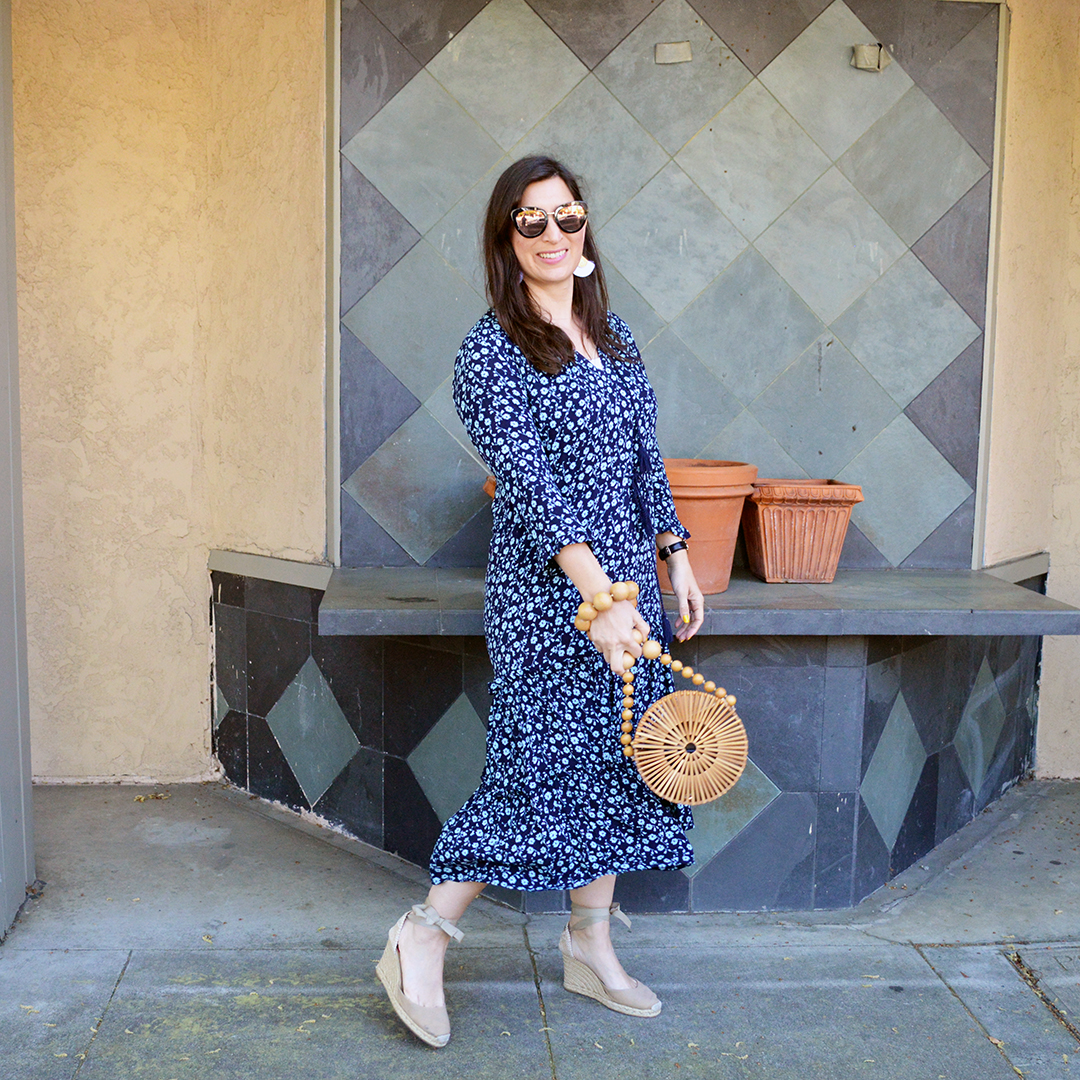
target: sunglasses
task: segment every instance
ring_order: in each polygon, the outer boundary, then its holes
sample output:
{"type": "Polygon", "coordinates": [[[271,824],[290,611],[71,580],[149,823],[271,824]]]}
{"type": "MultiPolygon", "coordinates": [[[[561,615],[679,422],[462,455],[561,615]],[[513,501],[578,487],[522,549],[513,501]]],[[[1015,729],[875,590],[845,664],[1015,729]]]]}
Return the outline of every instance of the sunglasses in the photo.
{"type": "MultiPolygon", "coordinates": [[[[534,238],[540,236],[546,229],[549,216],[549,212],[537,207],[518,207],[511,212],[511,219],[516,230],[525,238],[534,238]]],[[[574,201],[556,207],[551,214],[556,224],[563,233],[570,234],[578,232],[585,226],[588,215],[587,205],[581,201],[574,201]]]]}

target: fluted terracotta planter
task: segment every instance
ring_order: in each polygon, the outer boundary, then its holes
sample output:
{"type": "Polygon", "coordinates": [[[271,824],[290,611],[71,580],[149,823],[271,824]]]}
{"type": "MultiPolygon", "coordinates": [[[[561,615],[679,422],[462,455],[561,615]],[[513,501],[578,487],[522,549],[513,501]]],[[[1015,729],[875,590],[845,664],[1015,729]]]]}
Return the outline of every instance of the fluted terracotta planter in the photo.
{"type": "MultiPolygon", "coordinates": [[[[752,493],[757,471],[756,466],[741,462],[688,459],[665,459],[664,463],[679,517],[691,535],[691,556],[696,580],[704,593],[724,592],[729,584],[739,525],[746,497],[752,493]]],[[[669,593],[673,591],[663,562],[658,561],[658,571],[662,590],[669,593]]]]}
{"type": "Polygon", "coordinates": [[[861,486],[820,479],[802,480],[765,479],[755,482],[753,493],[746,501],[742,521],[750,570],[769,583],[827,583],[834,580],[853,506],[863,500],[861,486]]]}

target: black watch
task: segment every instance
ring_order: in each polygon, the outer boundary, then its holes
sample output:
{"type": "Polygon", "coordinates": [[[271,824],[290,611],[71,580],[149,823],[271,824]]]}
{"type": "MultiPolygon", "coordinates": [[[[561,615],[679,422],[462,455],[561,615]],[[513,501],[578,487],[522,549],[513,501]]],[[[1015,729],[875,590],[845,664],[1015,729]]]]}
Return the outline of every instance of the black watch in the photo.
{"type": "Polygon", "coordinates": [[[678,540],[670,545],[658,548],[658,555],[661,560],[666,562],[671,555],[679,551],[687,550],[689,545],[683,540],[678,540]]]}

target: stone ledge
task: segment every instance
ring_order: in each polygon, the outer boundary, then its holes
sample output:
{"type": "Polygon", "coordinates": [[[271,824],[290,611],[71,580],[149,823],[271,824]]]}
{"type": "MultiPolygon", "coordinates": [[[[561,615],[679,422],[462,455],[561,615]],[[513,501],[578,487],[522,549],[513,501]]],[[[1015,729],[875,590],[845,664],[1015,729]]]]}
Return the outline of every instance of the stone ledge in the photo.
{"type": "MultiPolygon", "coordinates": [[[[768,635],[788,636],[865,635],[1031,636],[1080,634],[1080,610],[984,572],[965,570],[841,570],[829,585],[765,584],[745,571],[736,571],[726,593],[706,595],[706,615],[701,634],[723,636],[768,635]]],[[[483,569],[435,569],[419,568],[335,568],[320,606],[318,628],[321,635],[430,635],[483,636],[483,569]]]]}

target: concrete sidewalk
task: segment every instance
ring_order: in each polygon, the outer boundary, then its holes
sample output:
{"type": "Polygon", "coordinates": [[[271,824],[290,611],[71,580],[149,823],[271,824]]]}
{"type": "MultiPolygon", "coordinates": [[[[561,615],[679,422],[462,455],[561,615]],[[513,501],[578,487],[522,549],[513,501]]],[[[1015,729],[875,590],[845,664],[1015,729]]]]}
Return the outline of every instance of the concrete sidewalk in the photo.
{"type": "Polygon", "coordinates": [[[33,1080],[412,1078],[570,1080],[616,1078],[895,1078],[899,1080],[1060,1080],[1080,1073],[1080,783],[1038,782],[1016,788],[967,828],[852,912],[635,917],[632,935],[618,931],[619,956],[664,999],[664,1012],[654,1021],[624,1017],[562,990],[557,916],[526,917],[481,899],[462,920],[467,940],[451,949],[447,989],[454,1035],[447,1049],[432,1052],[396,1023],[373,974],[389,925],[425,891],[425,878],[416,868],[220,786],[37,788],[38,873],[47,884],[40,898],[30,901],[0,950],[0,1077],[33,1080]]]}

